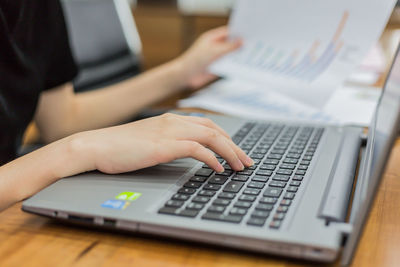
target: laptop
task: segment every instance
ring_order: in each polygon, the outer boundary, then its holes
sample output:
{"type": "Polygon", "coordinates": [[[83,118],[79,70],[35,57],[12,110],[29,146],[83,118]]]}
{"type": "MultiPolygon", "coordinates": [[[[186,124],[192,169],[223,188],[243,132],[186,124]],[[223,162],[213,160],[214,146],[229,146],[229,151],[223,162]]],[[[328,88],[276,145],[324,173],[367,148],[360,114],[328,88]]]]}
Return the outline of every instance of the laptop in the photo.
{"type": "Polygon", "coordinates": [[[332,126],[320,124],[302,124],[278,122],[250,121],[232,117],[212,115],[208,116],[233,136],[233,140],[254,159],[256,165],[236,173],[219,157],[220,162],[225,165],[225,172],[217,174],[202,163],[191,159],[183,159],[130,173],[107,175],[95,171],[59,180],[24,202],[22,207],[24,211],[70,222],[112,229],[124,230],[231,247],[239,249],[325,262],[333,261],[341,254],[342,265],[350,263],[383,173],[390,152],[399,128],[400,94],[400,56],[397,52],[367,136],[363,135],[363,129],[355,127],[332,126]]]}

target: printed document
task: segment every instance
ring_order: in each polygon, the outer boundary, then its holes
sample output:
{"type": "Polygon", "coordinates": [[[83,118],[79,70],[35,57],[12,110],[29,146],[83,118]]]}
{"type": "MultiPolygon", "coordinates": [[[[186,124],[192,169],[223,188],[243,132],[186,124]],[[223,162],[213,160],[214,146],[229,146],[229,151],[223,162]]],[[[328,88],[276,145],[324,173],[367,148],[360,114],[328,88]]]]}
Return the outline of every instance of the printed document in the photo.
{"type": "Polygon", "coordinates": [[[363,59],[372,46],[376,43],[386,24],[396,2],[395,0],[343,0],[327,1],[305,0],[238,0],[233,10],[229,24],[231,38],[241,38],[244,42],[242,47],[238,50],[225,56],[211,65],[210,71],[225,78],[256,83],[266,89],[262,97],[275,97],[279,94],[289,97],[296,102],[301,102],[296,105],[292,103],[290,108],[295,109],[299,105],[308,105],[311,109],[322,109],[334,92],[363,59]]]}

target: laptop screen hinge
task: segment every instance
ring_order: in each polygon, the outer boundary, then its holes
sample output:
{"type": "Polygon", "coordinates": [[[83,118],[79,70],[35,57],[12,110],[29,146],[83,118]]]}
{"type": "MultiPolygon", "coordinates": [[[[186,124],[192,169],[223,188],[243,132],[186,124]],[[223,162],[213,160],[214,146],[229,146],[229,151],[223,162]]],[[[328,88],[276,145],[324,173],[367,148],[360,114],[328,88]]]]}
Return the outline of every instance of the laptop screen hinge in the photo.
{"type": "Polygon", "coordinates": [[[320,205],[319,216],[320,218],[324,218],[329,221],[338,222],[345,222],[353,186],[361,144],[361,137],[360,139],[361,128],[347,127],[345,135],[343,135],[340,150],[337,155],[334,168],[332,169],[326,189],[325,188],[324,198],[320,205]]]}

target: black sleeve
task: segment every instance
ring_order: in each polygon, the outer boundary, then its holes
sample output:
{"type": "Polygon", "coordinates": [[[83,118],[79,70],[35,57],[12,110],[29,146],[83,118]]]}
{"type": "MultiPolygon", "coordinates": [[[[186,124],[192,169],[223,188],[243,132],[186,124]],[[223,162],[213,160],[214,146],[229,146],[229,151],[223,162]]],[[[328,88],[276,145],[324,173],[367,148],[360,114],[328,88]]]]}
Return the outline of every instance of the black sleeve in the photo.
{"type": "Polygon", "coordinates": [[[62,8],[60,2],[52,0],[47,2],[49,6],[48,10],[52,12],[49,15],[49,28],[47,39],[51,44],[49,47],[49,57],[47,61],[44,89],[47,90],[73,80],[77,74],[77,67],[74,61],[69,43],[68,34],[62,8]]]}

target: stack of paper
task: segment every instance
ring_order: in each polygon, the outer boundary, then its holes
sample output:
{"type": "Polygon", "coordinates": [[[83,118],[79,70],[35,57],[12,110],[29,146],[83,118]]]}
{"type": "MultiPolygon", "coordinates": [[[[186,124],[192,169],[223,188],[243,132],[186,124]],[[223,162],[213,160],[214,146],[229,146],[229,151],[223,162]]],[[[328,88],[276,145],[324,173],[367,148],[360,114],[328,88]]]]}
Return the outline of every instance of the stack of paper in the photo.
{"type": "Polygon", "coordinates": [[[191,97],[180,101],[179,107],[196,107],[215,111],[239,117],[263,120],[318,122],[333,124],[339,124],[367,126],[371,119],[381,91],[376,88],[354,87],[343,87],[337,90],[327,103],[322,109],[313,108],[295,101],[258,85],[250,85],[249,83],[231,80],[220,80],[191,97]]]}

